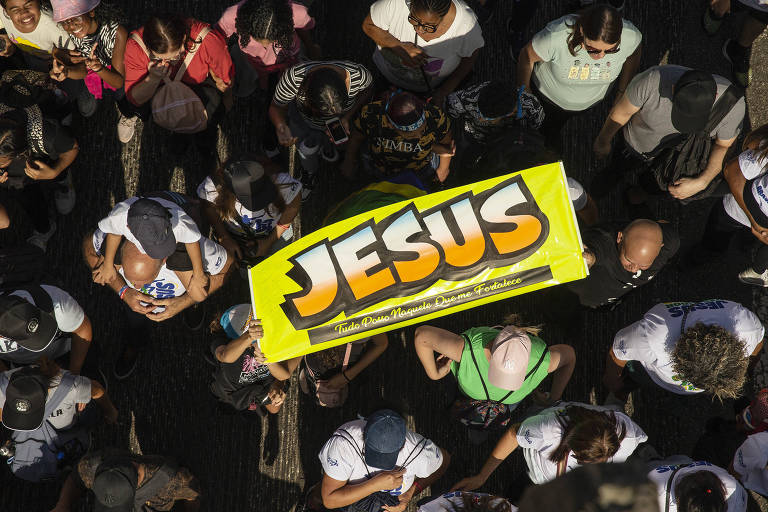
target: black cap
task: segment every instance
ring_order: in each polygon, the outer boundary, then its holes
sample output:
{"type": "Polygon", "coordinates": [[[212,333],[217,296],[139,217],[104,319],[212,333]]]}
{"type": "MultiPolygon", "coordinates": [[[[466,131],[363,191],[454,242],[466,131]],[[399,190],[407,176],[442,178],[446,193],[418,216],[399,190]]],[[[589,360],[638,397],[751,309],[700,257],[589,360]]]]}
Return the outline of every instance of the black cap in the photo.
{"type": "Polygon", "coordinates": [[[47,398],[47,385],[46,380],[34,366],[15,371],[11,376],[6,391],[6,399],[2,412],[2,423],[9,429],[21,431],[33,431],[39,429],[45,418],[45,406],[47,398]]]}
{"type": "Polygon", "coordinates": [[[276,199],[278,192],[273,182],[266,174],[262,165],[256,161],[243,160],[233,162],[226,166],[223,171],[225,180],[234,193],[238,201],[246,208],[251,211],[258,211],[264,209],[276,199]]]}
{"type": "Polygon", "coordinates": [[[399,453],[405,443],[407,431],[405,421],[400,415],[388,408],[375,412],[368,417],[364,432],[365,449],[364,454],[365,461],[368,466],[386,470],[390,470],[395,467],[399,453]]]}
{"type": "Polygon", "coordinates": [[[138,485],[138,471],[127,456],[103,460],[96,470],[92,488],[95,498],[94,512],[133,512],[136,489],[138,485]]]}
{"type": "Polygon", "coordinates": [[[127,225],[132,234],[136,238],[147,255],[154,259],[164,259],[174,253],[176,248],[176,240],[172,230],[170,212],[158,202],[147,198],[140,198],[130,205],[127,216],[127,225]]]}
{"type": "Polygon", "coordinates": [[[0,299],[0,336],[10,339],[29,351],[36,352],[43,351],[51,343],[58,333],[58,325],[53,315],[38,308],[20,297],[13,295],[2,295],[0,299]]]}
{"type": "Polygon", "coordinates": [[[710,73],[697,70],[689,70],[682,75],[675,84],[672,101],[671,121],[675,129],[681,133],[694,133],[704,130],[716,98],[717,92],[717,86],[713,77],[710,73]]]}

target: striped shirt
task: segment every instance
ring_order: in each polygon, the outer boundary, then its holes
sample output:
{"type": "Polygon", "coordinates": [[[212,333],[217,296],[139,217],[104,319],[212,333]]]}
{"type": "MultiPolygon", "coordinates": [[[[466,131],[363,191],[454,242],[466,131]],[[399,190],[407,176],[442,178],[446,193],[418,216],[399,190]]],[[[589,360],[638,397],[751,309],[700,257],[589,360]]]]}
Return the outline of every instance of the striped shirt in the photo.
{"type": "MultiPolygon", "coordinates": [[[[333,65],[346,71],[349,77],[349,85],[348,96],[343,105],[343,112],[348,112],[352,109],[359,94],[368,89],[372,82],[372,73],[363,65],[348,61],[309,61],[294,66],[284,72],[276,87],[272,102],[278,106],[284,106],[297,99],[302,82],[313,67],[333,65]]],[[[303,109],[301,103],[297,101],[298,110],[310,125],[321,130],[325,128],[325,121],[336,116],[312,116],[303,109]]]]}
{"type": "Polygon", "coordinates": [[[95,55],[104,66],[111,66],[116,37],[116,33],[119,26],[118,22],[113,21],[105,24],[100,24],[96,32],[92,34],[87,35],[83,38],[78,38],[69,33],[69,37],[75,48],[85,56],[89,56],[95,43],[99,43],[96,47],[95,55]]]}

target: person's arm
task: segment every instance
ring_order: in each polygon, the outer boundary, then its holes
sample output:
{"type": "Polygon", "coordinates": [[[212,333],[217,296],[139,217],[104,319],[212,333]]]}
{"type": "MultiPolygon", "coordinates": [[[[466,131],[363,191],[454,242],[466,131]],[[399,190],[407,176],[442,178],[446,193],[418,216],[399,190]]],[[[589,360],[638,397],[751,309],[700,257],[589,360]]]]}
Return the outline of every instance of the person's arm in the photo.
{"type": "Polygon", "coordinates": [[[115,279],[117,273],[114,264],[114,259],[120,243],[122,239],[122,235],[111,233],[106,233],[106,238],[103,245],[103,260],[100,265],[93,269],[92,274],[93,281],[103,285],[115,279]]]}
{"type": "MultiPolygon", "coordinates": [[[[215,356],[218,361],[224,363],[234,363],[248,347],[255,344],[257,340],[263,337],[263,328],[260,319],[252,319],[249,324],[248,330],[237,338],[227,343],[216,348],[215,352],[215,356]]],[[[254,351],[254,357],[258,363],[263,363],[265,359],[257,345],[254,351]]]]}
{"type": "Polygon", "coordinates": [[[114,424],[117,422],[118,412],[103,386],[98,381],[91,380],[91,397],[101,409],[107,423],[114,424]]]}
{"type": "Polygon", "coordinates": [[[530,82],[535,63],[543,61],[543,60],[534,50],[531,41],[521,50],[518,60],[516,72],[517,80],[516,86],[525,86],[526,90],[531,91],[530,82]]]}
{"type": "Polygon", "coordinates": [[[413,43],[400,41],[386,30],[380,28],[373,23],[370,12],[363,21],[362,28],[364,33],[382,48],[387,48],[394,52],[401,58],[403,65],[410,67],[418,67],[423,65],[426,61],[428,57],[427,53],[421,48],[413,43]]]}
{"type": "Polygon", "coordinates": [[[438,179],[441,183],[445,181],[450,171],[450,163],[456,151],[456,146],[451,133],[450,129],[448,129],[446,135],[440,142],[433,147],[433,151],[439,156],[439,165],[435,172],[438,179]]]}
{"type": "Polygon", "coordinates": [[[621,97],[613,107],[594,142],[593,149],[597,157],[602,158],[606,158],[610,153],[612,139],[621,128],[628,123],[631,117],[641,109],[631,103],[626,94],[622,93],[621,97]]]}
{"type": "Polygon", "coordinates": [[[76,330],[71,332],[71,348],[69,360],[69,372],[78,376],[80,373],[92,341],[92,325],[88,317],[84,316],[82,323],[76,330]]]}
{"type": "Polygon", "coordinates": [[[278,141],[281,145],[290,146],[296,143],[298,139],[293,136],[287,122],[287,107],[285,106],[278,105],[273,102],[269,105],[268,114],[271,121],[275,128],[278,141]]]}
{"type": "Polygon", "coordinates": [[[733,158],[725,167],[723,171],[724,177],[734,198],[739,206],[748,218],[751,225],[751,230],[754,236],[764,244],[768,244],[768,227],[761,226],[757,223],[744,203],[743,194],[743,190],[747,181],[740,168],[738,158],[733,158]]]}
{"type": "Polygon", "coordinates": [[[427,325],[421,325],[415,331],[414,344],[417,355],[428,377],[433,380],[441,379],[450,373],[452,361],[461,362],[465,342],[463,337],[447,330],[427,325]],[[439,355],[436,361],[435,352],[439,355]]]}
{"type": "Polygon", "coordinates": [[[668,187],[669,194],[678,199],[685,199],[705,189],[716,176],[719,175],[723,167],[723,161],[730,147],[735,141],[737,137],[727,140],[716,139],[712,147],[706,167],[698,177],[692,178],[680,178],[673,184],[668,187]]]}
{"type": "Polygon", "coordinates": [[[277,380],[282,381],[288,380],[292,374],[296,369],[301,361],[301,356],[276,363],[267,363],[270,372],[277,380]]]}
{"type": "Polygon", "coordinates": [[[608,389],[612,393],[618,397],[624,386],[622,375],[627,362],[627,361],[619,359],[615,355],[612,347],[610,347],[606,359],[606,366],[603,378],[603,383],[608,389]]]}
{"type": "Polygon", "coordinates": [[[301,194],[298,194],[286,207],[281,213],[276,226],[270,233],[268,237],[258,242],[258,247],[257,256],[266,256],[274,244],[290,226],[293,221],[300,211],[301,205],[301,194]]]}
{"type": "Polygon", "coordinates": [[[222,246],[229,252],[235,255],[238,259],[242,259],[242,251],[238,243],[231,235],[214,204],[206,200],[201,198],[200,201],[201,208],[206,219],[213,228],[222,246]]]}
{"type": "Polygon", "coordinates": [[[481,469],[479,473],[473,476],[463,479],[453,486],[451,490],[471,491],[483,485],[499,465],[511,454],[518,448],[517,433],[520,424],[515,424],[510,427],[502,436],[481,469]]]}
{"type": "Polygon", "coordinates": [[[120,89],[124,87],[125,79],[125,70],[124,57],[128,34],[126,29],[122,26],[118,26],[115,36],[115,40],[111,64],[111,69],[106,66],[102,66],[98,71],[90,67],[107,84],[116,89],[120,89]]]}
{"type": "Polygon", "coordinates": [[[347,142],[347,148],[344,160],[339,168],[343,175],[348,179],[353,179],[357,172],[357,168],[359,159],[359,152],[365,140],[365,136],[354,126],[353,126],[347,142]]]}
{"type": "Polygon", "coordinates": [[[576,355],[574,350],[570,345],[560,344],[549,347],[550,353],[550,363],[547,372],[553,374],[552,386],[550,392],[549,401],[552,403],[559,401],[574,371],[576,360],[576,355]]]}
{"type": "Polygon", "coordinates": [[[0,205],[0,230],[10,227],[10,218],[5,208],[1,203],[0,205]]]}
{"type": "Polygon", "coordinates": [[[39,160],[34,160],[34,166],[27,162],[25,171],[26,175],[35,180],[52,180],[56,178],[73,163],[79,152],[79,146],[75,140],[73,147],[67,151],[60,154],[55,163],[51,166],[39,160]]]}
{"type": "Polygon", "coordinates": [[[83,495],[83,490],[76,480],[73,475],[77,469],[75,469],[69,473],[61,489],[58,500],[54,508],[49,512],[70,512],[75,503],[81,499],[83,495]]]}
{"type": "Polygon", "coordinates": [[[170,70],[170,65],[166,62],[162,62],[150,61],[147,67],[148,74],[141,80],[133,85],[127,92],[135,105],[140,106],[150,101],[163,81],[163,78],[169,76],[170,70]]]}
{"type": "Polygon", "coordinates": [[[209,282],[203,266],[202,255],[199,242],[185,243],[185,247],[190,259],[192,266],[192,277],[187,292],[194,301],[201,302],[207,297],[207,292],[205,288],[209,282]]]}
{"type": "Polygon", "coordinates": [[[86,63],[86,59],[79,50],[53,47],[51,52],[52,58],[52,72],[50,76],[56,80],[61,81],[66,78],[74,80],[79,80],[84,79],[87,73],[86,63]],[[61,75],[64,78],[60,79],[61,75]]]}
{"type": "Polygon", "coordinates": [[[625,61],[618,79],[617,85],[616,96],[614,103],[618,103],[621,99],[627,87],[632,79],[636,74],[641,60],[642,50],[642,43],[640,43],[635,50],[625,61]]]}
{"type": "Polygon", "coordinates": [[[443,82],[440,86],[435,89],[432,96],[432,103],[442,107],[446,97],[456,89],[462,81],[472,70],[477,59],[478,59],[481,48],[477,48],[470,57],[462,57],[458,66],[443,82]]]}
{"type": "Polygon", "coordinates": [[[399,487],[402,483],[406,469],[383,471],[371,478],[357,484],[350,484],[346,481],[336,480],[324,474],[321,484],[321,494],[323,505],[329,509],[335,509],[344,507],[357,502],[383,489],[393,489],[399,487]]]}
{"type": "Polygon", "coordinates": [[[360,373],[377,359],[388,347],[388,339],[385,333],[375,335],[372,339],[372,346],[365,351],[360,359],[353,365],[328,379],[328,386],[333,389],[339,389],[348,384],[357,377],[360,373]]]}

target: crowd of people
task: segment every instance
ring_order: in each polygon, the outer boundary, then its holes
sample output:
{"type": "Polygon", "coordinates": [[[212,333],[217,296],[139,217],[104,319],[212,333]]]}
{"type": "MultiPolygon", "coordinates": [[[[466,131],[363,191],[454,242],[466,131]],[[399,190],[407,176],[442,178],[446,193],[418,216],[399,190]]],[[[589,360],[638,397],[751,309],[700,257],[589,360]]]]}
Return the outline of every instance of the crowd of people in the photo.
{"type": "MultiPolygon", "coordinates": [[[[242,300],[210,319],[203,305],[214,293],[296,239],[301,207],[326,180],[407,181],[427,192],[560,159],[563,151],[562,127],[572,118],[594,115],[605,102],[611,109],[591,147],[604,168],[586,185],[568,177],[568,188],[581,231],[588,277],[546,291],[564,325],[584,308],[607,313],[634,290],[650,282],[680,250],[680,238],[671,219],[656,219],[648,205],[650,196],[683,204],[717,197],[692,258],[703,262],[726,249],[735,232],[752,232],[757,250],[750,266],[734,273],[733,280],[768,288],[768,124],[743,134],[752,45],[768,23],[766,0],[709,0],[701,14],[702,31],[714,36],[729,12],[746,11],[739,33],[722,46],[732,77],[673,63],[641,69],[643,32],[623,16],[624,0],[579,0],[570,13],[539,27],[529,27],[538,0],[511,0],[515,15],[505,24],[516,76],[479,81],[473,68],[486,43],[483,25],[494,10],[496,0],[375,0],[360,28],[375,46],[372,70],[357,62],[331,59],[335,50],[318,45],[308,7],[299,0],[243,0],[224,9],[218,22],[210,23],[178,13],[152,12],[140,28],[127,27],[118,5],[97,0],[0,0],[0,179],[3,200],[18,201],[18,208],[0,207],[0,230],[25,221],[31,229],[26,245],[0,249],[8,265],[0,270],[0,417],[4,429],[0,451],[14,476],[31,482],[58,481],[62,487],[54,512],[74,510],[87,491],[98,511],[201,509],[199,479],[169,456],[136,455],[118,447],[92,445],[90,434],[99,423],[118,421],[88,315],[59,279],[41,280],[34,271],[57,228],[78,205],[70,167],[80,149],[72,118],[88,118],[113,99],[120,114],[113,136],[130,144],[139,123],[154,123],[179,154],[192,144],[216,163],[193,179],[196,197],[164,189],[120,199],[99,223],[82,230],[82,255],[94,282],[113,291],[126,323],[111,375],[120,381],[132,378],[143,350],[164,350],[152,342],[153,324],[179,315],[191,331],[211,325],[206,355],[215,370],[209,389],[223,406],[256,419],[280,413],[291,378],[321,408],[341,407],[356,379],[389,348],[386,333],[284,361],[267,361],[258,344],[265,332],[256,310],[242,300]],[[235,102],[268,95],[268,128],[256,153],[241,151],[219,162],[217,132],[235,102]],[[631,218],[598,220],[597,203],[622,188],[631,218]]],[[[643,510],[694,512],[746,512],[749,491],[768,497],[768,390],[744,401],[745,383],[761,354],[766,329],[755,313],[733,300],[665,297],[638,320],[617,332],[605,359],[603,405],[561,400],[581,359],[571,344],[547,345],[540,328],[510,314],[501,325],[471,327],[460,333],[420,324],[409,342],[429,379],[444,380],[451,399],[450,416],[466,428],[466,441],[487,457],[479,471],[454,482],[440,482],[452,461],[450,450],[407,428],[404,412],[386,408],[340,425],[317,455],[323,479],[309,486],[296,510],[402,511],[414,503],[420,512],[534,510],[535,490],[553,481],[566,482],[575,498],[578,478],[609,482],[628,461],[653,497],[643,510]],[[720,400],[741,398],[725,428],[740,442],[727,463],[658,452],[624,409],[630,394],[643,386],[683,396],[707,394],[720,400]],[[518,447],[529,471],[507,488],[476,492],[518,447]],[[614,475],[582,467],[616,463],[614,475]],[[499,439],[490,451],[481,446],[492,434],[499,439]]]]}

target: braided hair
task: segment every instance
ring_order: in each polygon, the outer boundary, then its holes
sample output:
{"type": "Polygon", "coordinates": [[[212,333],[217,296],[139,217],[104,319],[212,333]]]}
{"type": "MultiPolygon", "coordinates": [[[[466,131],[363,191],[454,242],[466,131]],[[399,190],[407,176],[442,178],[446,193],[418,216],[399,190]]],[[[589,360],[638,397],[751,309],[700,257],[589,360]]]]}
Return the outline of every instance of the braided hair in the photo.
{"type": "Polygon", "coordinates": [[[452,0],[412,0],[410,7],[412,12],[416,12],[433,13],[442,18],[448,13],[452,4],[452,0]]]}
{"type": "Polygon", "coordinates": [[[307,113],[316,112],[323,116],[341,115],[344,111],[344,107],[349,98],[346,82],[335,69],[328,67],[319,67],[315,69],[310,69],[304,78],[297,94],[297,99],[307,113]]]}
{"type": "Polygon", "coordinates": [[[294,24],[292,8],[290,3],[284,0],[247,0],[238,8],[235,23],[235,28],[239,39],[240,47],[245,48],[249,43],[251,38],[256,39],[273,41],[276,46],[286,49],[292,49],[294,40],[294,24]]]}

